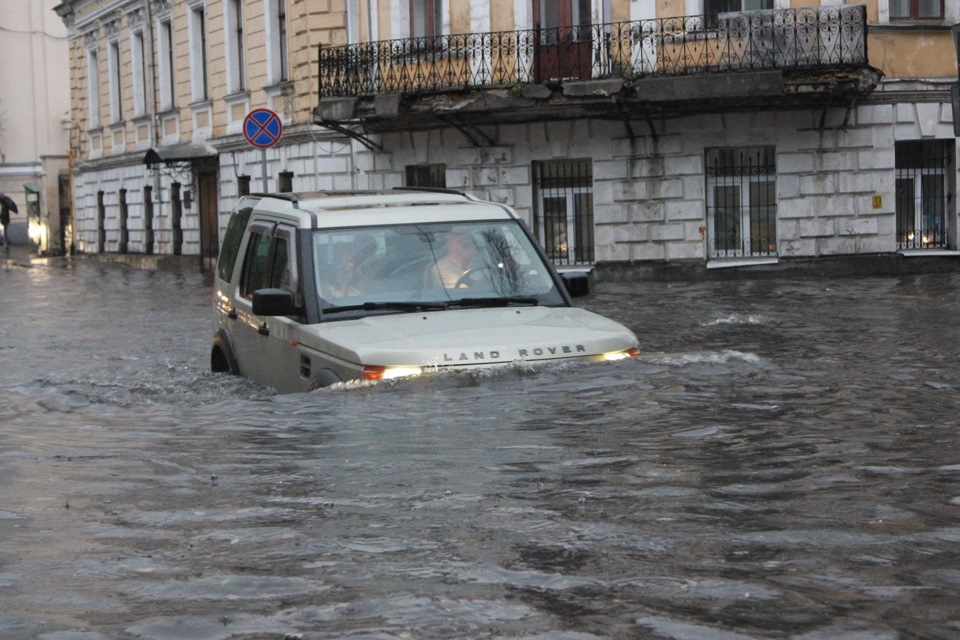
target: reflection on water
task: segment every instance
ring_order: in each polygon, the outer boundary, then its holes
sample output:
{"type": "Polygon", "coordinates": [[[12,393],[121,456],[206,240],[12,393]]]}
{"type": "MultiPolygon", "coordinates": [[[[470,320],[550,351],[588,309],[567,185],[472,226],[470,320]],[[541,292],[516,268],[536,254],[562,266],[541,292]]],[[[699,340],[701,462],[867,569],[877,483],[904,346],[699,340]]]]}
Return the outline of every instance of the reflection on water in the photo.
{"type": "Polygon", "coordinates": [[[959,276],[771,282],[605,284],[583,304],[633,327],[645,354],[638,360],[532,371],[524,367],[374,385],[345,385],[309,394],[277,396],[247,380],[208,373],[209,283],[203,276],[125,271],[78,260],[70,270],[46,266],[0,269],[0,637],[63,640],[113,638],[627,638],[932,638],[960,636],[960,499],[957,420],[959,276]]]}

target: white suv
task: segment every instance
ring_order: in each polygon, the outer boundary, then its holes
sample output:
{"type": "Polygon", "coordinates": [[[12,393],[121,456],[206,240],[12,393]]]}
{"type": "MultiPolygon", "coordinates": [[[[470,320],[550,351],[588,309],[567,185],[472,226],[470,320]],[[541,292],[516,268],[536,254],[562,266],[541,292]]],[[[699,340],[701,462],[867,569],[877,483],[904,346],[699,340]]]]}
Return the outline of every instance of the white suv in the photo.
{"type": "Polygon", "coordinates": [[[585,273],[558,275],[516,213],[508,207],[450,191],[399,189],[391,191],[255,195],[241,198],[228,223],[217,267],[214,297],[214,336],[211,355],[212,371],[243,374],[283,392],[304,391],[346,380],[378,380],[438,371],[579,359],[600,361],[636,356],[637,337],[622,325],[572,305],[571,297],[589,292],[585,273]]]}

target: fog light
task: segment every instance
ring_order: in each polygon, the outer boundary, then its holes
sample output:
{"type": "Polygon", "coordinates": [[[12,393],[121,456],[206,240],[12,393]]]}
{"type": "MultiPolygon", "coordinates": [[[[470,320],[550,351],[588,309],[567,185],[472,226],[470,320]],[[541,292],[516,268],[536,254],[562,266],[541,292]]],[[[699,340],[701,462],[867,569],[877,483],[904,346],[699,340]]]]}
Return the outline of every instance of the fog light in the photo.
{"type": "Polygon", "coordinates": [[[602,358],[607,361],[616,361],[625,359],[631,357],[638,357],[640,354],[638,347],[633,347],[626,350],[604,353],[602,358]]]}
{"type": "Polygon", "coordinates": [[[362,380],[386,380],[420,375],[422,372],[422,367],[406,366],[386,366],[368,365],[363,368],[362,380]]]}

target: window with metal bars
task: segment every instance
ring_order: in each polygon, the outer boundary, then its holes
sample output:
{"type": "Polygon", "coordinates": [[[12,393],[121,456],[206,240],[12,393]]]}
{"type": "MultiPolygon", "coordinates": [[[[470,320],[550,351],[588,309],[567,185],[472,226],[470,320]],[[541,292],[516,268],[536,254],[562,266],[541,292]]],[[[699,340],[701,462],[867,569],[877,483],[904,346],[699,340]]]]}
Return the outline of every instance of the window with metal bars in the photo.
{"type": "Polygon", "coordinates": [[[777,218],[775,146],[711,149],[706,151],[708,253],[710,258],[755,257],[777,256],[777,218]]]}
{"type": "Polygon", "coordinates": [[[950,190],[949,177],[953,163],[953,141],[943,140],[898,141],[895,145],[897,242],[898,249],[944,248],[948,246],[947,235],[947,214],[950,190]]]}
{"type": "Polygon", "coordinates": [[[587,265],[595,263],[593,198],[592,187],[592,161],[588,159],[570,160],[536,161],[532,164],[534,197],[534,229],[549,258],[557,265],[587,265]]]}
{"type": "Polygon", "coordinates": [[[410,187],[446,188],[446,165],[441,163],[436,164],[410,165],[405,166],[405,186],[410,187]]]}

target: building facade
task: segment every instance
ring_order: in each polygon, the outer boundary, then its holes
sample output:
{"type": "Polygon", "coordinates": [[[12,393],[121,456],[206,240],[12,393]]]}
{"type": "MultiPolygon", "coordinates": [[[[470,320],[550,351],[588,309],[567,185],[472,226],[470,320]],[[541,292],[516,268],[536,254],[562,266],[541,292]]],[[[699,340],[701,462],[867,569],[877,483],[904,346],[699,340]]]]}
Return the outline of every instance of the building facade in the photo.
{"type": "Polygon", "coordinates": [[[51,9],[58,3],[54,0],[8,0],[3,3],[4,20],[0,30],[0,84],[7,89],[0,96],[0,191],[11,197],[17,205],[18,214],[12,216],[10,234],[12,242],[23,244],[31,242],[43,253],[63,252],[69,243],[68,133],[69,92],[65,89],[69,83],[67,30],[51,9]]]}
{"type": "Polygon", "coordinates": [[[78,247],[84,251],[154,252],[212,257],[233,201],[243,191],[343,189],[424,186],[453,188],[515,206],[559,265],[611,273],[620,267],[680,265],[702,270],[757,267],[832,257],[881,257],[891,260],[960,256],[956,198],[957,166],[949,93],[958,73],[950,25],[960,20],[956,0],[869,0],[859,5],[835,0],[498,0],[485,3],[436,0],[126,0],[73,0],[58,7],[71,32],[72,147],[82,160],[74,169],[78,247]],[[246,113],[263,106],[281,115],[285,128],[281,142],[264,152],[249,145],[240,131],[246,113]]]}
{"type": "Polygon", "coordinates": [[[316,101],[316,42],[331,21],[343,23],[344,15],[333,16],[318,3],[293,0],[69,0],[55,9],[70,31],[71,147],[76,158],[73,174],[76,246],[80,252],[197,256],[199,265],[208,267],[217,255],[220,233],[239,194],[252,191],[347,188],[353,186],[346,162],[350,145],[341,135],[322,132],[311,120],[316,101]],[[270,149],[254,148],[243,135],[245,116],[257,109],[271,109],[283,125],[282,139],[270,149]]]}

